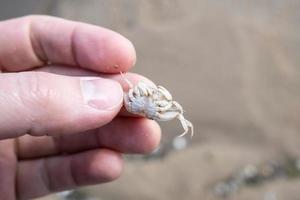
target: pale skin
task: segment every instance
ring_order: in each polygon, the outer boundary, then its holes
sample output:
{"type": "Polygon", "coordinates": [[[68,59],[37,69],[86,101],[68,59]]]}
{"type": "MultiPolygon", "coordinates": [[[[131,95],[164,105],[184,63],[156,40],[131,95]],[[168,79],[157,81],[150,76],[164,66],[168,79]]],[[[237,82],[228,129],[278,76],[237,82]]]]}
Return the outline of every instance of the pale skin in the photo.
{"type": "MultiPolygon", "coordinates": [[[[29,199],[72,188],[111,181],[119,177],[122,170],[122,153],[149,153],[156,148],[160,140],[160,129],[155,121],[142,118],[133,117],[122,111],[123,90],[127,90],[128,86],[119,73],[126,72],[134,65],[136,57],[134,48],[130,41],[115,32],[96,26],[45,16],[29,16],[0,22],[0,150],[0,197],[7,200],[22,199],[29,199]]],[[[144,78],[136,74],[126,73],[127,77],[133,84],[144,78]]]]}

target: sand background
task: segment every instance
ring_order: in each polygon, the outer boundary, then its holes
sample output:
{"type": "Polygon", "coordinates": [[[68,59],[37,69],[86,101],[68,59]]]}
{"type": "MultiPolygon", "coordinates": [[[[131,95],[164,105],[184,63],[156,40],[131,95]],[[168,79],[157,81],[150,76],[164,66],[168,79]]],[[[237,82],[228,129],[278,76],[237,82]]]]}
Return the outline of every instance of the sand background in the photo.
{"type": "MultiPolygon", "coordinates": [[[[118,181],[108,184],[84,188],[82,192],[99,199],[109,200],[124,199],[174,200],[223,199],[213,194],[213,189],[215,184],[232,174],[247,164],[257,164],[272,160],[282,160],[287,156],[300,157],[300,12],[300,1],[292,0],[258,0],[248,1],[226,0],[143,0],[89,0],[85,1],[75,0],[46,0],[42,1],[30,0],[25,1],[9,0],[1,0],[0,5],[0,20],[28,14],[47,14],[91,23],[113,29],[129,38],[136,47],[138,60],[134,72],[141,73],[155,82],[165,86],[183,106],[186,112],[186,117],[192,121],[195,127],[195,137],[189,141],[189,147],[180,151],[170,151],[173,137],[181,132],[180,125],[175,122],[162,124],[164,138],[162,148],[166,155],[161,158],[148,160],[136,159],[127,161],[124,174],[118,181]]],[[[226,199],[235,200],[261,199],[268,200],[284,199],[294,200],[299,199],[300,179],[279,178],[253,186],[244,186],[226,199]]],[[[58,199],[53,196],[42,199],[58,199]]]]}

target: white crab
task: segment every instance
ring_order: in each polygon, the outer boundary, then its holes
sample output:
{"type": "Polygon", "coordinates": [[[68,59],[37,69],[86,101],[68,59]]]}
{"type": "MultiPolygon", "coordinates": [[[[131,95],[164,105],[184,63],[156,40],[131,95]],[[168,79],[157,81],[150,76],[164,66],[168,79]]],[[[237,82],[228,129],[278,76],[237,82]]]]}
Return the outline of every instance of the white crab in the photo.
{"type": "Polygon", "coordinates": [[[176,118],[179,119],[184,130],[182,134],[177,137],[183,136],[188,133],[190,127],[191,130],[191,136],[193,136],[193,127],[192,123],[184,118],[183,114],[183,110],[181,106],[178,102],[172,100],[172,96],[168,90],[161,86],[151,86],[142,81],[138,82],[138,84],[134,86],[129,80],[124,77],[130,88],[128,92],[124,96],[124,102],[126,109],[128,112],[142,116],[159,121],[168,121],[176,118]]]}

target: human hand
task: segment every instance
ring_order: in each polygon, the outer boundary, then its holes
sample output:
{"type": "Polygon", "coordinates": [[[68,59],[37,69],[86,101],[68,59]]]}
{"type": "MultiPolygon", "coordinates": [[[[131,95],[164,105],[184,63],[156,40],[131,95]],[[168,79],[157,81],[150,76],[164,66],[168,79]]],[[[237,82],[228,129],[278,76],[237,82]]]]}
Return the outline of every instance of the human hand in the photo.
{"type": "MultiPolygon", "coordinates": [[[[28,199],[45,195],[52,192],[69,189],[80,186],[101,183],[113,180],[120,175],[122,168],[121,153],[149,153],[158,145],[160,138],[160,128],[154,121],[142,118],[128,117],[125,112],[119,112],[122,106],[123,98],[123,90],[126,90],[126,84],[119,75],[120,71],[126,72],[135,62],[135,51],[132,45],[128,40],[116,33],[103,28],[82,23],[44,16],[29,16],[0,22],[0,149],[0,193],[1,199],[10,200],[17,199],[28,199]]],[[[143,77],[134,74],[125,74],[131,82],[136,82],[143,77]]]]}

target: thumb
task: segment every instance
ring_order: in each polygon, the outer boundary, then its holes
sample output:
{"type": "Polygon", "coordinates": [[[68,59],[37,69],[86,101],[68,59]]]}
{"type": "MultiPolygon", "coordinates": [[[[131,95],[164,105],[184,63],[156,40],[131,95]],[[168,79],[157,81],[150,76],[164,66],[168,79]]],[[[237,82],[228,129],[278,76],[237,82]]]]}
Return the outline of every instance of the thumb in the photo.
{"type": "Polygon", "coordinates": [[[92,77],[71,77],[41,72],[24,72],[20,73],[8,73],[0,74],[0,139],[10,138],[28,134],[36,136],[61,134],[85,131],[91,129],[97,128],[111,121],[117,114],[122,106],[123,96],[123,92],[121,87],[118,82],[108,79],[92,77]]]}

